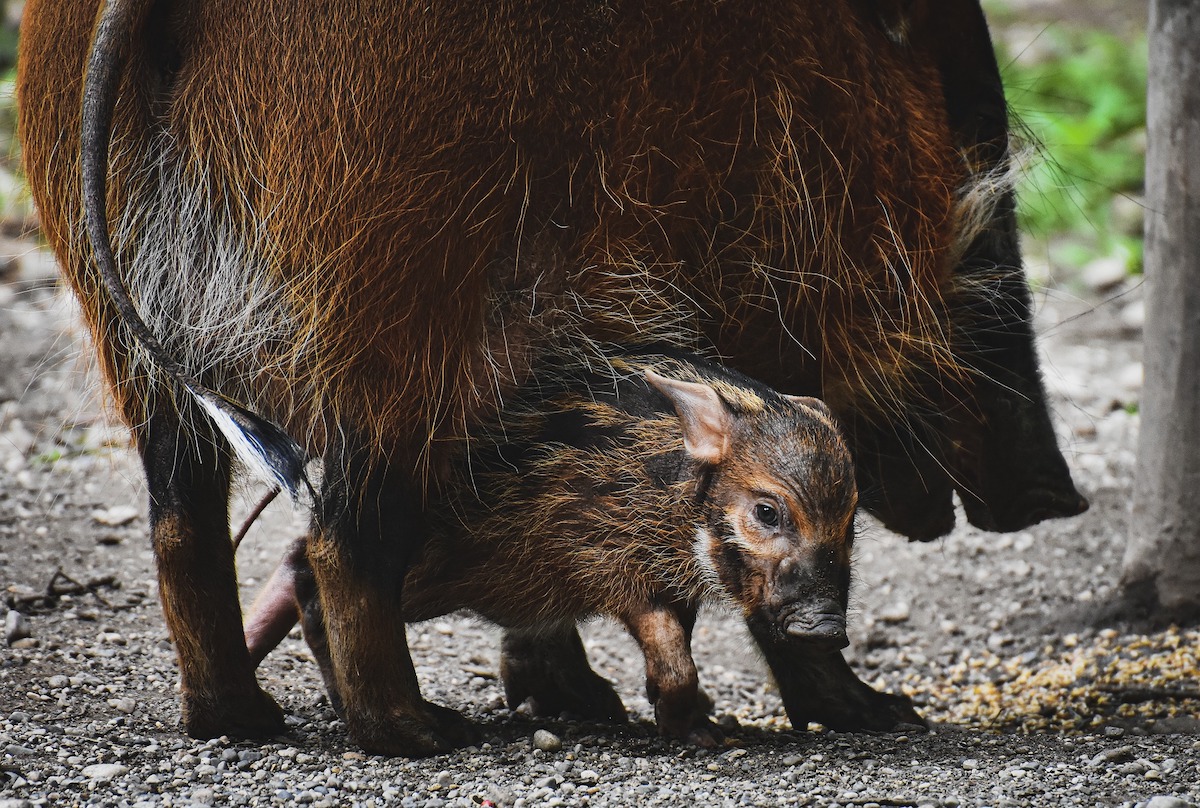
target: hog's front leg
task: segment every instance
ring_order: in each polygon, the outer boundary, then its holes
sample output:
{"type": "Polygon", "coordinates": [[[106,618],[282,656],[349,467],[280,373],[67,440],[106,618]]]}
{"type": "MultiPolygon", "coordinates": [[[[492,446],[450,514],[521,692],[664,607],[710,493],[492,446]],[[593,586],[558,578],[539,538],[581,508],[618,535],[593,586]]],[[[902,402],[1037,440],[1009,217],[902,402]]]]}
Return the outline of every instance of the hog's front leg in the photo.
{"type": "Polygon", "coordinates": [[[640,646],[645,660],[647,695],[655,710],[656,721],[660,734],[707,748],[719,746],[723,736],[719,729],[707,716],[712,704],[699,690],[697,672],[690,648],[691,634],[696,614],[694,609],[688,607],[655,605],[645,610],[631,613],[623,617],[623,621],[640,646]]]}
{"type": "Polygon", "coordinates": [[[908,726],[926,727],[926,723],[916,712],[910,699],[905,696],[879,692],[860,680],[839,651],[822,650],[782,635],[771,626],[748,620],[747,624],[775,679],[789,719],[795,729],[804,730],[811,721],[837,731],[892,731],[908,726]]]}

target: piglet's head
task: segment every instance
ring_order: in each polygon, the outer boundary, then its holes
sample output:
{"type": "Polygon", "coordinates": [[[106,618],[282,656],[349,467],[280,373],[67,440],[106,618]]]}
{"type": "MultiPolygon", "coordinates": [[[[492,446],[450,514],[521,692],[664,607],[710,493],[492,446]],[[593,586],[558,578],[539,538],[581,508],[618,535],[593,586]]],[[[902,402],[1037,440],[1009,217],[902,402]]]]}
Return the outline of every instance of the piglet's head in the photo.
{"type": "Polygon", "coordinates": [[[694,555],[724,596],[739,605],[748,620],[784,640],[834,650],[847,646],[846,615],[857,492],[851,455],[827,407],[817,399],[730,389],[724,396],[709,384],[679,381],[648,373],[648,381],[671,401],[681,421],[686,450],[707,478],[703,519],[696,529],[694,555]]]}

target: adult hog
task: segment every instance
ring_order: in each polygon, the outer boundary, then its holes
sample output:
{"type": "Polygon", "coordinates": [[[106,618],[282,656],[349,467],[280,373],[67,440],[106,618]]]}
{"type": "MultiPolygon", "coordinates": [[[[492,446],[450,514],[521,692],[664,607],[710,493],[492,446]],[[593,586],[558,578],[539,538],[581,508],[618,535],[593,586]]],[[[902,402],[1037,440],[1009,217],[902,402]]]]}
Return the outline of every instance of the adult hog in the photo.
{"type": "MultiPolygon", "coordinates": [[[[455,718],[422,700],[394,606],[409,557],[420,546],[423,498],[469,428],[527,379],[530,360],[552,337],[578,344],[650,341],[717,351],[735,367],[790,394],[822,396],[847,427],[866,503],[891,527],[924,539],[949,529],[956,486],[973,522],[1006,530],[1084,507],[1053,441],[1035,363],[1008,188],[1006,113],[986,28],[975,0],[843,2],[670,0],[323,4],[249,4],[218,0],[29,0],[23,22],[18,84],[24,163],[47,237],[83,307],[114,405],[131,428],[147,474],[161,599],[180,662],[183,727],[193,736],[271,736],[283,726],[279,708],[258,686],[242,633],[226,514],[234,448],[265,463],[284,484],[302,489],[305,457],[321,458],[309,558],[326,622],[332,671],[351,737],[372,751],[421,755],[467,740],[455,718]]],[[[505,644],[517,665],[551,664],[565,636],[543,648],[505,644]]]]}
{"type": "MultiPolygon", "coordinates": [[[[553,633],[595,614],[615,617],[629,629],[645,656],[647,692],[662,734],[710,747],[720,741],[720,732],[708,718],[690,649],[691,632],[701,601],[723,601],[741,611],[769,662],[792,723],[803,729],[811,719],[838,729],[863,727],[861,715],[874,716],[877,730],[920,721],[907,699],[875,692],[852,677],[832,678],[827,688],[789,661],[826,656],[831,669],[846,665],[838,651],[847,644],[846,619],[857,494],[851,457],[825,405],[816,398],[784,396],[719,366],[688,355],[616,355],[604,375],[557,356],[535,365],[532,381],[507,400],[498,418],[471,429],[466,449],[453,460],[440,492],[427,505],[425,546],[406,573],[398,619],[418,622],[465,608],[524,634],[553,633]]],[[[337,698],[315,589],[301,540],[264,590],[247,620],[247,643],[256,662],[296,623],[298,590],[307,637],[337,698]]],[[[542,712],[555,703],[617,720],[625,715],[619,698],[585,663],[544,680],[502,667],[506,695],[512,708],[531,697],[542,712]]]]}

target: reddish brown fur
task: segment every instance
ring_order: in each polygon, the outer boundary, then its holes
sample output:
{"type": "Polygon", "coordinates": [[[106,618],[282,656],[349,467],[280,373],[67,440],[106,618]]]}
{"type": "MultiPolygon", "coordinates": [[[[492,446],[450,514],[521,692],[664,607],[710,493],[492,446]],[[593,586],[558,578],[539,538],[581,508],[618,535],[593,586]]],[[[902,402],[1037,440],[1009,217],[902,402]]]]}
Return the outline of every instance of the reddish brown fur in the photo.
{"type": "MultiPolygon", "coordinates": [[[[226,0],[156,5],[126,72],[116,116],[110,209],[125,266],[133,265],[141,227],[179,207],[171,193],[208,202],[197,225],[247,247],[258,269],[249,289],[228,289],[234,309],[249,292],[278,292],[285,332],[263,336],[250,357],[196,348],[195,371],[260,412],[283,422],[346,478],[321,514],[314,554],[336,668],[354,697],[349,723],[359,742],[383,751],[429,751],[445,741],[410,734],[420,705],[407,656],[386,624],[388,590],[363,575],[381,560],[402,565],[414,539],[391,549],[357,535],[410,519],[427,476],[476,416],[490,411],[525,375],[530,353],[559,331],[578,339],[663,339],[680,344],[712,343],[732,364],[783,389],[823,393],[837,411],[903,410],[929,368],[956,379],[945,307],[958,224],[954,195],[967,177],[943,112],[937,72],[920,51],[895,46],[882,28],[850,4],[685,2],[420,4],[381,2],[333,15],[323,4],[292,6],[287,14],[226,0]],[[373,499],[384,482],[405,490],[408,513],[377,514],[373,499]],[[338,506],[359,514],[338,521],[338,506]]],[[[25,163],[48,237],[81,301],[113,396],[147,457],[155,456],[154,432],[177,430],[167,389],[132,349],[88,263],[80,229],[77,155],[81,80],[97,3],[72,0],[29,0],[19,80],[25,163]]],[[[163,599],[185,673],[184,693],[219,703],[207,678],[188,675],[205,653],[248,704],[262,700],[244,658],[217,651],[218,637],[232,632],[228,563],[218,530],[193,541],[211,549],[221,582],[188,589],[189,570],[160,550],[163,599]],[[212,598],[221,618],[194,616],[212,598]]],[[[227,723],[238,731],[261,732],[275,715],[234,702],[231,711],[186,724],[196,734],[227,723]]],[[[197,255],[137,271],[201,279],[209,269],[197,255]]],[[[187,355],[186,329],[167,343],[187,355]]],[[[207,429],[185,410],[183,422],[202,435],[207,429]]]]}
{"type": "MultiPolygon", "coordinates": [[[[331,20],[324,14],[250,14],[239,4],[209,3],[194,8],[184,25],[188,59],[164,111],[144,98],[122,99],[117,142],[143,140],[142,130],[153,111],[167,116],[161,121],[193,165],[207,167],[220,193],[231,195],[229,215],[266,224],[274,252],[268,265],[301,304],[298,333],[317,335],[319,366],[294,367],[311,356],[270,355],[296,346],[264,346],[266,368],[295,368],[334,412],[301,410],[300,419],[368,426],[387,450],[411,463],[430,439],[459,433],[470,414],[490,405],[488,326],[489,262],[514,255],[534,237],[551,238],[560,268],[597,267],[572,278],[577,293],[604,302],[626,302],[633,317],[592,325],[603,336],[639,320],[621,295],[598,270],[642,268],[689,292],[706,307],[705,329],[733,361],[756,376],[779,377],[778,291],[753,272],[752,263],[806,285],[790,287],[781,304],[785,323],[818,356],[784,372],[812,386],[824,382],[835,403],[903,388],[904,374],[930,357],[948,362],[941,299],[950,268],[944,259],[955,235],[954,193],[965,179],[934,92],[932,69],[919,67],[845,8],[799,4],[777,26],[751,22],[772,15],[766,9],[699,6],[686,15],[665,4],[654,11],[601,13],[579,30],[554,30],[571,14],[532,15],[526,3],[427,13],[417,26],[405,4],[382,4],[374,25],[331,20]],[[544,232],[549,221],[572,226],[565,236],[544,232]],[[603,49],[606,58],[583,59],[577,48],[603,49]],[[562,92],[557,76],[592,93],[562,92]],[[288,48],[263,48],[263,42],[288,42],[288,48]],[[422,66],[438,64],[435,79],[422,66]]],[[[74,2],[32,2],[22,87],[48,107],[30,110],[23,131],[36,196],[50,237],[95,319],[98,291],[69,248],[76,207],[73,172],[48,171],[50,157],[70,159],[68,133],[78,129],[77,89],[92,16],[74,2]],[[39,36],[39,20],[54,20],[54,36],[39,36]],[[30,123],[41,112],[59,127],[30,123]]],[[[137,152],[117,158],[113,176],[133,175],[137,152]]],[[[109,378],[126,378],[108,361],[109,378]]]]}

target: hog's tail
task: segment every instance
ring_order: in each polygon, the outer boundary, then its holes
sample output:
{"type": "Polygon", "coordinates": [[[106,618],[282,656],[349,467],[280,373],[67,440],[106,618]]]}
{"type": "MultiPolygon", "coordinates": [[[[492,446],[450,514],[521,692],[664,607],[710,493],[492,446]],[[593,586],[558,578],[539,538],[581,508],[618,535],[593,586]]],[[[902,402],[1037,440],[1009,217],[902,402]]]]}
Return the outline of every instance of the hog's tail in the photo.
{"type": "Polygon", "coordinates": [[[112,124],[121,73],[140,21],[145,19],[153,0],[109,0],[99,14],[84,84],[81,146],[82,198],[87,232],[98,274],[122,321],[154,363],[196,399],[228,441],[240,459],[257,473],[274,480],[294,497],[300,494],[302,486],[311,494],[312,487],[305,473],[307,455],[303,448],[279,426],[204,385],[183,367],[163,346],[140,315],[117,268],[107,218],[107,180],[112,124]]]}

